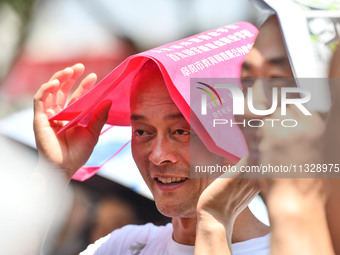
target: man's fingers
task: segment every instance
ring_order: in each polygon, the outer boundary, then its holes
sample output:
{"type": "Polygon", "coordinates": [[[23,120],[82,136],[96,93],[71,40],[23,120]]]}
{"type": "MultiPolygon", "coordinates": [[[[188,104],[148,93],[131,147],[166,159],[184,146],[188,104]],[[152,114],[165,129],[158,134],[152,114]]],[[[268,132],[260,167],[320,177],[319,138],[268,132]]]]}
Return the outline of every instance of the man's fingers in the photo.
{"type": "Polygon", "coordinates": [[[88,124],[87,127],[90,132],[96,138],[98,138],[100,133],[101,133],[102,128],[106,122],[108,118],[109,111],[111,107],[112,103],[112,101],[108,100],[104,101],[95,109],[95,110],[92,115],[91,119],[88,124]]]}
{"type": "Polygon", "coordinates": [[[80,63],[76,64],[71,67],[68,67],[63,70],[57,72],[51,77],[50,81],[56,79],[58,79],[61,83],[69,79],[74,79],[72,80],[79,78],[83,73],[85,69],[84,65],[80,63]]]}
{"type": "Polygon", "coordinates": [[[85,94],[95,86],[97,79],[97,78],[96,74],[92,73],[86,77],[84,78],[78,87],[71,96],[69,104],[71,104],[77,100],[82,96],[85,94]]]}
{"type": "Polygon", "coordinates": [[[51,105],[47,102],[46,101],[50,94],[55,92],[58,88],[60,84],[61,83],[57,80],[52,80],[42,85],[37,92],[34,97],[34,111],[38,113],[46,112],[47,109],[51,107],[51,105]]]}
{"type": "MultiPolygon", "coordinates": [[[[45,113],[49,117],[51,117],[59,112],[64,109],[68,99],[69,93],[76,79],[80,77],[84,72],[85,68],[83,64],[78,63],[72,66],[73,67],[68,67],[63,70],[56,72],[46,84],[43,84],[36,94],[34,98],[34,108],[36,112],[40,111],[41,113],[45,113]]],[[[95,74],[90,74],[82,81],[71,98],[72,103],[73,102],[78,99],[87,92],[94,87],[96,82],[97,78],[95,74]]]]}
{"type": "MultiPolygon", "coordinates": [[[[61,83],[60,90],[66,94],[67,96],[73,85],[75,80],[79,78],[84,72],[85,68],[83,64],[78,63],[71,67],[68,67],[72,69],[72,75],[68,77],[61,77],[66,79],[61,80],[61,83]]],[[[68,69],[67,67],[65,70],[68,69]]]]}
{"type": "Polygon", "coordinates": [[[67,96],[68,92],[62,92],[60,88],[71,79],[74,73],[73,69],[70,67],[68,67],[63,70],[57,72],[51,77],[50,81],[57,80],[59,81],[59,86],[58,90],[55,90],[54,93],[50,93],[46,99],[45,98],[46,103],[54,112],[58,112],[59,110],[57,106],[57,102],[62,100],[60,99],[66,97],[67,100],[67,96]]]}
{"type": "Polygon", "coordinates": [[[76,64],[71,67],[73,70],[73,74],[72,79],[76,79],[80,77],[83,73],[85,69],[84,65],[80,63],[78,63],[76,64]]]}
{"type": "Polygon", "coordinates": [[[70,79],[73,75],[74,72],[72,68],[70,67],[68,67],[63,70],[59,71],[54,74],[53,75],[50,79],[49,81],[55,80],[56,79],[60,81],[60,83],[64,82],[65,80],[70,79]]]}
{"type": "Polygon", "coordinates": [[[82,64],[77,64],[73,66],[65,69],[59,73],[58,79],[61,83],[58,92],[54,95],[53,102],[55,104],[55,108],[56,112],[60,112],[65,106],[67,102],[69,94],[70,91],[73,86],[76,79],[80,77],[83,73],[85,68],[82,64]],[[68,72],[71,68],[72,72],[68,72]]]}

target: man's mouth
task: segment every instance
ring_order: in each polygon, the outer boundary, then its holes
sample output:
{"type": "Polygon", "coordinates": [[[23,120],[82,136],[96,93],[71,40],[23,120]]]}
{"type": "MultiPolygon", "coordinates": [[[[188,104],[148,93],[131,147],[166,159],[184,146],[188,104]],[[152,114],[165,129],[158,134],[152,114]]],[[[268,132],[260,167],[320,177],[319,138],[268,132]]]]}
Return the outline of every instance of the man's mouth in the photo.
{"type": "Polygon", "coordinates": [[[157,181],[162,184],[166,184],[169,185],[174,184],[178,184],[183,182],[187,180],[189,178],[181,177],[170,177],[166,178],[160,177],[155,177],[157,178],[153,178],[157,181]]]}

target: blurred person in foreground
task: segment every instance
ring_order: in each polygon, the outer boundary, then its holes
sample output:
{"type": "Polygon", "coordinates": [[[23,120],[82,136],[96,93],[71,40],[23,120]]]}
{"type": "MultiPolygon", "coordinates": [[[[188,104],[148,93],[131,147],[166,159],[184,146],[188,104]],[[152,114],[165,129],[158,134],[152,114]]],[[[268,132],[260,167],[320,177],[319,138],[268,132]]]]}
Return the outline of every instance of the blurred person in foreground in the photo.
{"type": "MultiPolygon", "coordinates": [[[[329,200],[329,195],[328,183],[332,181],[334,188],[338,186],[338,181],[305,176],[305,178],[278,178],[275,174],[253,180],[255,186],[260,188],[268,209],[271,227],[271,254],[334,254],[327,222],[327,214],[334,246],[337,250],[337,242],[339,234],[335,226],[335,219],[339,214],[339,192],[334,192],[329,200]]],[[[312,112],[312,116],[304,116],[299,110],[292,106],[287,106],[287,116],[282,116],[278,110],[268,117],[279,120],[290,118],[298,120],[299,128],[288,129],[281,126],[273,128],[267,125],[256,129],[252,128],[243,130],[248,144],[249,151],[248,160],[245,164],[282,165],[313,163],[322,163],[322,149],[321,145],[325,128],[325,123],[317,112],[312,112]]],[[[269,87],[260,78],[293,78],[293,74],[291,69],[278,22],[276,16],[270,16],[261,27],[257,38],[252,49],[243,63],[241,78],[256,78],[255,82],[250,85],[253,89],[254,105],[256,109],[269,109],[270,105],[267,96],[269,87]]],[[[196,254],[207,254],[212,251],[216,254],[224,254],[221,247],[225,245],[217,235],[207,235],[201,239],[205,252],[197,250],[196,254]]],[[[227,193],[229,179],[220,178],[205,191],[200,198],[209,197],[214,192],[217,197],[227,193]]],[[[248,117],[255,117],[248,113],[248,117]]]]}
{"type": "MultiPolygon", "coordinates": [[[[340,83],[340,47],[338,45],[333,55],[329,70],[329,77],[332,100],[332,106],[328,115],[326,128],[324,153],[325,163],[336,164],[340,163],[339,153],[340,145],[339,133],[340,121],[340,83]]],[[[340,254],[340,223],[339,219],[340,211],[340,179],[338,175],[337,177],[328,179],[327,182],[327,186],[329,190],[329,196],[326,207],[326,210],[329,228],[333,243],[335,254],[340,254]]]]}
{"type": "MultiPolygon", "coordinates": [[[[172,223],[165,226],[156,226],[150,223],[142,226],[130,225],[112,232],[88,247],[82,254],[194,254],[195,243],[207,233],[218,233],[225,245],[224,254],[230,254],[232,249],[234,254],[268,254],[269,242],[268,227],[262,223],[252,214],[247,205],[258,192],[246,179],[229,179],[228,192],[222,196],[208,197],[212,200],[201,199],[201,193],[215,180],[211,178],[190,178],[190,163],[194,164],[195,160],[208,164],[234,164],[229,160],[209,152],[198,137],[192,130],[170,96],[158,67],[153,61],[148,61],[134,79],[130,100],[130,105],[132,132],[132,154],[142,176],[153,194],[157,208],[164,215],[172,218],[172,223]],[[192,153],[198,157],[190,158],[190,143],[194,144],[192,153]]],[[[51,122],[47,119],[62,110],[66,105],[69,92],[76,79],[84,72],[84,65],[77,64],[53,75],[49,82],[41,86],[34,98],[34,127],[38,151],[40,155],[59,167],[68,179],[87,161],[97,141],[102,128],[106,121],[112,102],[104,102],[95,109],[91,119],[86,127],[76,126],[57,136],[58,130],[64,126],[64,122],[51,122]]],[[[80,84],[70,98],[70,104],[76,100],[92,88],[96,81],[95,75],[91,74],[82,80],[80,84]]]]}
{"type": "Polygon", "coordinates": [[[41,160],[40,168],[36,168],[36,157],[34,153],[25,146],[1,135],[0,136],[0,146],[1,150],[0,157],[1,170],[0,187],[0,204],[1,208],[0,215],[0,254],[8,254],[15,255],[28,254],[26,255],[40,254],[41,245],[45,238],[48,229],[52,238],[56,238],[58,229],[50,225],[52,219],[60,225],[64,222],[69,210],[69,204],[72,199],[72,193],[65,189],[66,182],[61,173],[48,163],[41,160]],[[58,209],[58,215],[54,214],[58,209]]]}

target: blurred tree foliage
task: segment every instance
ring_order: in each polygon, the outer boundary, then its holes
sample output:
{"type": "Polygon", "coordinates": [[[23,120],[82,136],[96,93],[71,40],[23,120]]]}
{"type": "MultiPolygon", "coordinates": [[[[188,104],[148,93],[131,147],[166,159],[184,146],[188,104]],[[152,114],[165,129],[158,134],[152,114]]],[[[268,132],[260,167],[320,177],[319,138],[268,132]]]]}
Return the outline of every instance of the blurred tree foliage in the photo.
{"type": "Polygon", "coordinates": [[[2,4],[6,4],[12,8],[17,14],[20,18],[21,22],[21,28],[19,32],[20,34],[19,39],[20,37],[18,47],[21,47],[24,42],[27,35],[28,31],[29,24],[32,17],[32,15],[34,8],[36,0],[0,0],[1,5],[2,4]]]}
{"type": "Polygon", "coordinates": [[[18,16],[20,20],[20,26],[18,27],[18,31],[12,31],[17,34],[17,42],[15,46],[16,50],[15,50],[13,55],[8,61],[2,68],[4,72],[1,72],[0,77],[0,82],[6,74],[5,70],[9,70],[14,63],[17,58],[20,54],[22,50],[22,47],[24,44],[28,35],[30,26],[30,21],[32,20],[32,16],[34,12],[35,5],[37,1],[35,0],[0,0],[0,9],[6,5],[12,9],[18,16]]]}
{"type": "Polygon", "coordinates": [[[25,23],[30,19],[32,11],[34,6],[35,0],[0,0],[0,3],[6,3],[15,10],[15,11],[20,17],[23,23],[25,23]]]}

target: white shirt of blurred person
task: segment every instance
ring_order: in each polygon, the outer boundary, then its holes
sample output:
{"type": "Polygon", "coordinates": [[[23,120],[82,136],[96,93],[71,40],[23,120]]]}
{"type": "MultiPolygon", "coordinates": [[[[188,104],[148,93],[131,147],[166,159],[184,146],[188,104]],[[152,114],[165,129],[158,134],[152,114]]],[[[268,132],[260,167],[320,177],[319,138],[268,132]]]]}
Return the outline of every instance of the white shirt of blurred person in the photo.
{"type": "MultiPolygon", "coordinates": [[[[131,145],[133,157],[144,180],[153,194],[157,208],[164,215],[172,218],[172,222],[164,226],[156,226],[150,223],[142,226],[130,225],[115,231],[91,245],[81,255],[95,254],[193,254],[196,234],[197,214],[196,209],[201,193],[213,182],[213,178],[190,178],[190,163],[209,164],[229,164],[229,161],[208,151],[196,134],[191,130],[189,124],[171,98],[158,68],[153,62],[149,60],[135,78],[130,99],[131,113],[132,137],[131,145]],[[190,142],[193,146],[190,153],[190,142]],[[196,156],[190,158],[190,154],[196,156]]],[[[269,239],[267,227],[257,220],[247,206],[240,214],[234,225],[232,239],[232,246],[233,254],[269,254],[269,239]]]]}

